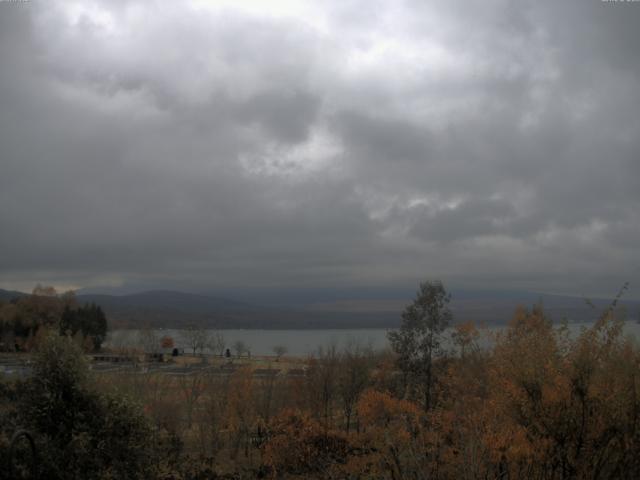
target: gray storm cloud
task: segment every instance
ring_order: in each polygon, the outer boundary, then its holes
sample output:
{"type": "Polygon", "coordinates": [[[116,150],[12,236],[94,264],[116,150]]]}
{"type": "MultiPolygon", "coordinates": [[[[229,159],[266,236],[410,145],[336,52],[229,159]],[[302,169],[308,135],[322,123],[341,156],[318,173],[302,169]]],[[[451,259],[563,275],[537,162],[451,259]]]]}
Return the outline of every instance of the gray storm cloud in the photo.
{"type": "Polygon", "coordinates": [[[38,281],[70,286],[103,285],[135,282],[205,290],[228,285],[274,286],[409,285],[428,276],[463,285],[495,285],[574,293],[602,293],[640,280],[640,67],[640,4],[593,1],[541,2],[267,2],[32,2],[0,3],[0,288],[24,288],[38,281]]]}

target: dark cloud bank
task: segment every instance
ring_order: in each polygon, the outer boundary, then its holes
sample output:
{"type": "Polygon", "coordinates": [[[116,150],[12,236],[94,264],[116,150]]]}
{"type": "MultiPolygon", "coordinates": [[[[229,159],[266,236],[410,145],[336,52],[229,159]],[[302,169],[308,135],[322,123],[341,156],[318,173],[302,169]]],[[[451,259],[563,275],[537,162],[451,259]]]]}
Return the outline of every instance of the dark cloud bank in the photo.
{"type": "Polygon", "coordinates": [[[623,283],[640,284],[640,3],[587,1],[485,2],[313,2],[308,5],[268,2],[270,10],[260,10],[261,3],[91,2],[34,2],[0,2],[0,288],[27,288],[37,282],[66,286],[137,285],[205,291],[234,287],[412,287],[420,279],[437,278],[464,288],[512,288],[575,294],[609,294],[623,283]]]}

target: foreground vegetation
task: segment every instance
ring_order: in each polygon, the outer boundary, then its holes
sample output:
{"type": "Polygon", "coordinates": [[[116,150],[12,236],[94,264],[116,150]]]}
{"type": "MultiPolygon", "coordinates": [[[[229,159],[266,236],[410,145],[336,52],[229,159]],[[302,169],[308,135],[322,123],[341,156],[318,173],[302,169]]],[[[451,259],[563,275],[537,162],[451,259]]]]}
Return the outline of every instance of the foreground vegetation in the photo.
{"type": "MultiPolygon", "coordinates": [[[[284,357],[273,365],[285,365],[293,371],[304,365],[305,375],[275,375],[248,363],[224,372],[222,368],[198,369],[183,375],[167,375],[152,371],[91,375],[78,342],[54,329],[37,335],[34,375],[27,380],[4,384],[0,396],[1,428],[0,449],[7,462],[9,438],[18,427],[29,428],[36,440],[40,478],[131,479],[284,478],[415,479],[631,479],[640,477],[640,348],[622,334],[622,317],[613,303],[591,328],[572,338],[566,328],[554,327],[540,306],[518,309],[506,329],[494,335],[491,349],[478,348],[481,333],[471,324],[455,325],[456,352],[443,352],[438,340],[450,319],[447,294],[440,284],[423,284],[414,303],[404,312],[402,328],[390,337],[393,352],[376,353],[354,344],[341,351],[331,348],[320,349],[312,358],[295,360],[284,357]]],[[[17,451],[18,462],[27,463],[28,453],[17,451]]]]}

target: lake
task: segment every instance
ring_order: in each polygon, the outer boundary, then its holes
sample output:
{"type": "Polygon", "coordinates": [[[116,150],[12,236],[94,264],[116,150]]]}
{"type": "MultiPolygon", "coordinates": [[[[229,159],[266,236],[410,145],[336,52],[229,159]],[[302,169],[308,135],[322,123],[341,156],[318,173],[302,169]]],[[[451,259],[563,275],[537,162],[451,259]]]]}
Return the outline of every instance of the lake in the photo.
{"type": "MultiPolygon", "coordinates": [[[[315,353],[320,346],[324,347],[335,345],[340,350],[352,343],[364,346],[370,346],[376,350],[383,350],[389,346],[386,336],[389,329],[328,329],[306,330],[261,330],[225,329],[216,331],[223,335],[227,347],[233,351],[234,342],[241,341],[248,347],[252,355],[273,355],[273,347],[279,345],[286,347],[289,355],[306,356],[315,353]]],[[[109,334],[105,347],[132,347],[140,344],[138,330],[115,330],[109,334]]],[[[153,332],[159,337],[167,335],[173,338],[176,346],[188,352],[187,344],[184,338],[184,331],[173,329],[160,329],[153,332]]],[[[640,338],[640,324],[633,322],[626,322],[624,329],[626,334],[640,338]]],[[[585,323],[573,323],[568,326],[572,335],[577,335],[581,330],[592,325],[585,323]]],[[[489,332],[500,330],[504,326],[493,326],[482,330],[486,337],[489,332]]],[[[484,337],[481,344],[489,345],[490,341],[484,337]]],[[[445,333],[446,338],[450,335],[450,331],[445,333]]],[[[444,340],[446,345],[450,340],[444,340]]]]}

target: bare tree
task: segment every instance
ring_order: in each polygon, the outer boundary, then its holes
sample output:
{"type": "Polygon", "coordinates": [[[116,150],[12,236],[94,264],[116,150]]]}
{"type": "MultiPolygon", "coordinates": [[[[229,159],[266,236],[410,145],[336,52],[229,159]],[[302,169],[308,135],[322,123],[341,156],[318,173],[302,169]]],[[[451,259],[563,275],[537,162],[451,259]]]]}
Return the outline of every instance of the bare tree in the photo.
{"type": "Polygon", "coordinates": [[[348,344],[341,357],[342,363],[339,373],[338,380],[338,389],[341,400],[343,412],[345,417],[345,427],[347,432],[349,432],[354,411],[360,396],[369,383],[371,364],[371,360],[373,355],[371,347],[363,347],[354,341],[348,344]]]}
{"type": "Polygon", "coordinates": [[[191,349],[194,356],[198,352],[203,353],[204,348],[207,347],[210,341],[209,337],[209,333],[205,328],[192,325],[189,325],[181,334],[182,338],[189,349],[191,349]]]}
{"type": "Polygon", "coordinates": [[[223,356],[226,345],[225,339],[222,333],[218,331],[216,331],[209,334],[207,348],[216,355],[223,356]]]}
{"type": "Polygon", "coordinates": [[[332,344],[325,348],[319,347],[316,356],[310,359],[307,377],[307,384],[310,402],[313,406],[312,410],[322,414],[325,431],[329,430],[330,424],[331,414],[336,395],[337,379],[338,375],[339,361],[336,345],[332,344]]]}
{"type": "Polygon", "coordinates": [[[240,357],[249,350],[247,346],[243,341],[239,340],[235,342],[234,343],[234,349],[236,353],[237,357],[240,357]]]}
{"type": "Polygon", "coordinates": [[[244,449],[245,457],[248,456],[249,445],[250,441],[250,430],[255,420],[254,386],[252,372],[250,368],[244,367],[233,373],[230,379],[226,416],[232,435],[232,443],[231,458],[235,459],[241,445],[244,445],[244,449]]]}
{"type": "Polygon", "coordinates": [[[273,353],[277,356],[276,361],[279,361],[281,357],[287,353],[288,351],[287,347],[282,345],[277,345],[272,347],[272,349],[273,353]]]}
{"type": "Polygon", "coordinates": [[[203,394],[199,403],[201,408],[195,410],[194,415],[203,454],[215,456],[223,446],[225,436],[223,432],[226,419],[226,411],[228,402],[229,386],[230,376],[213,375],[209,374],[205,376],[205,382],[203,386],[203,394]]]}
{"type": "Polygon", "coordinates": [[[140,334],[139,331],[137,337],[131,338],[131,332],[127,330],[117,330],[108,332],[107,339],[105,342],[106,346],[113,351],[121,353],[125,352],[130,353],[130,350],[136,345],[131,345],[139,342],[140,334]]]}
{"type": "Polygon", "coordinates": [[[187,424],[188,428],[191,428],[194,408],[204,390],[205,377],[202,372],[195,371],[187,374],[178,375],[178,386],[184,400],[187,410],[187,424]]]}
{"type": "Polygon", "coordinates": [[[150,354],[155,354],[159,353],[160,349],[160,338],[155,330],[148,326],[146,326],[138,332],[138,338],[137,342],[144,352],[150,354]]]}
{"type": "Polygon", "coordinates": [[[273,371],[263,376],[255,382],[257,414],[261,417],[265,424],[268,424],[272,413],[274,409],[274,397],[278,389],[283,387],[277,383],[279,379],[276,371],[273,371]]]}

